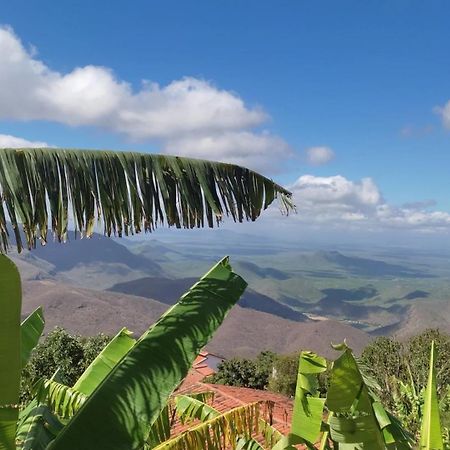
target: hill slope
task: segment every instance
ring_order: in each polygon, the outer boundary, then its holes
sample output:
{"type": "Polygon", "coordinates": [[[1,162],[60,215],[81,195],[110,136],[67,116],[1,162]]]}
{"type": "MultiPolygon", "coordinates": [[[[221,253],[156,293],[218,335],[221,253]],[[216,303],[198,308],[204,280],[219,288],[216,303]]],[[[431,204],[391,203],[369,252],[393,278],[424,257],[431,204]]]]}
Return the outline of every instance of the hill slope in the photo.
{"type": "MultiPolygon", "coordinates": [[[[198,280],[195,278],[186,278],[172,279],[161,277],[146,277],[139,279],[117,284],[108,289],[111,291],[124,293],[131,295],[136,295],[157,300],[164,303],[171,304],[177,299],[191,286],[198,280]]],[[[263,312],[269,313],[282,318],[298,321],[304,321],[308,318],[303,314],[290,308],[290,307],[282,304],[265,295],[259,293],[249,288],[248,287],[238,304],[243,308],[247,308],[263,312]]]]}
{"type": "MultiPolygon", "coordinates": [[[[43,305],[46,319],[46,333],[58,325],[72,332],[88,336],[100,333],[114,334],[125,325],[138,336],[150,325],[155,322],[166,309],[167,305],[154,300],[109,292],[103,292],[66,286],[60,283],[46,280],[24,282],[23,313],[28,314],[38,306],[43,305]]],[[[334,356],[329,342],[341,342],[345,337],[358,353],[370,339],[367,334],[347,325],[333,321],[310,321],[301,323],[274,316],[270,314],[246,308],[235,306],[230,313],[208,346],[209,350],[227,357],[238,356],[253,356],[266,349],[282,353],[288,353],[303,349],[310,349],[329,356],[334,356]]]]}
{"type": "Polygon", "coordinates": [[[90,239],[76,239],[72,236],[70,243],[62,244],[50,240],[44,247],[39,245],[31,252],[26,251],[19,255],[13,255],[14,262],[20,267],[23,279],[39,279],[48,278],[96,289],[104,289],[120,281],[127,281],[148,275],[157,276],[163,275],[164,271],[158,263],[150,258],[135,254],[122,244],[98,234],[94,234],[90,239]]]}

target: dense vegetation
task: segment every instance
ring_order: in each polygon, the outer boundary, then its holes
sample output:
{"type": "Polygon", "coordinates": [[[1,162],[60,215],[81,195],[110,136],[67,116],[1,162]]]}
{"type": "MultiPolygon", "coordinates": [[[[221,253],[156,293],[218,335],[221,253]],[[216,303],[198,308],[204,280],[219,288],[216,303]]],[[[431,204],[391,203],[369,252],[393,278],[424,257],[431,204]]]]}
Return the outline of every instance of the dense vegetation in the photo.
{"type": "MultiPolygon", "coordinates": [[[[424,394],[428,376],[428,361],[432,341],[436,342],[437,356],[435,363],[437,374],[437,387],[443,431],[447,434],[450,427],[450,336],[437,330],[428,330],[403,342],[387,337],[379,337],[364,349],[359,362],[368,375],[372,377],[380,387],[377,392],[384,406],[398,417],[404,427],[413,435],[418,434],[423,413],[424,394]]],[[[56,328],[38,344],[22,374],[22,402],[29,401],[32,395],[32,387],[40,378],[49,378],[58,370],[58,379],[62,383],[71,387],[112,338],[104,335],[100,335],[88,338],[70,334],[61,328],[56,328]]],[[[264,389],[294,397],[296,388],[300,353],[289,355],[278,355],[269,351],[263,351],[255,359],[233,358],[225,361],[219,365],[217,373],[204,380],[208,382],[258,389],[264,389]]],[[[329,370],[318,374],[318,391],[324,396],[327,392],[329,370]]]]}
{"type": "MultiPolygon", "coordinates": [[[[439,400],[441,418],[445,434],[450,427],[450,336],[437,330],[427,330],[402,342],[390,337],[379,337],[365,348],[359,360],[366,373],[372,377],[380,387],[377,394],[387,409],[396,414],[404,427],[414,435],[418,434],[423,413],[424,393],[428,377],[428,365],[431,343],[435,342],[438,355],[435,364],[437,375],[437,392],[439,400]]],[[[265,389],[294,397],[296,388],[300,353],[289,355],[276,355],[270,352],[262,352],[256,359],[234,358],[226,361],[219,365],[217,373],[206,381],[230,385],[265,389]]],[[[328,382],[329,370],[318,375],[318,389],[321,394],[326,395],[328,382]]]]}
{"type": "Polygon", "coordinates": [[[245,387],[257,389],[264,389],[267,387],[276,357],[275,353],[268,351],[264,351],[259,354],[256,359],[238,358],[233,358],[224,361],[218,365],[218,372],[208,377],[205,381],[212,383],[223,384],[232,386],[245,387]]]}
{"type": "Polygon", "coordinates": [[[33,387],[40,378],[51,378],[58,370],[58,380],[62,383],[68,386],[73,386],[82,374],[108,343],[112,338],[103,334],[92,337],[83,337],[78,335],[74,335],[61,328],[55,328],[34,349],[27,364],[22,370],[21,385],[21,403],[24,404],[31,400],[33,387]]]}
{"type": "Polygon", "coordinates": [[[387,337],[379,337],[365,349],[361,357],[361,361],[380,386],[379,395],[384,405],[398,416],[404,426],[414,434],[418,433],[423,412],[424,394],[428,376],[428,359],[432,341],[434,341],[437,349],[437,357],[435,364],[437,375],[437,392],[439,400],[440,414],[444,429],[447,434],[450,427],[450,336],[437,330],[426,330],[426,331],[403,342],[387,337]]]}
{"type": "MultiPolygon", "coordinates": [[[[232,271],[227,258],[222,259],[165,314],[136,341],[124,330],[116,336],[80,377],[73,387],[61,382],[58,371],[49,379],[43,378],[33,386],[33,399],[24,407],[20,407],[21,373],[43,330],[42,311],[36,310],[21,325],[21,280],[16,266],[4,254],[0,254],[0,407],[0,449],[109,450],[113,448],[140,449],[148,448],[151,431],[173,391],[186,375],[199,351],[207,342],[246,288],[246,282],[232,271]]],[[[67,241],[70,213],[77,232],[89,237],[93,233],[96,219],[102,222],[107,236],[151,231],[161,224],[187,228],[214,226],[227,215],[238,221],[255,220],[278,196],[286,213],[293,207],[287,190],[259,174],[236,165],[149,154],[85,151],[61,149],[8,149],[0,149],[0,253],[9,251],[13,236],[19,253],[25,245],[32,249],[38,241],[46,242],[49,226],[59,241],[67,241]]],[[[69,377],[73,375],[67,367],[64,376],[69,377]]],[[[85,352],[78,348],[80,361],[85,352]]]]}
{"type": "MultiPolygon", "coordinates": [[[[21,280],[16,266],[4,254],[0,257],[0,450],[144,450],[245,449],[263,449],[254,438],[261,430],[264,435],[264,447],[276,450],[292,450],[296,444],[306,444],[310,449],[320,440],[320,449],[411,449],[416,441],[426,450],[443,448],[436,384],[436,351],[433,339],[426,366],[428,374],[423,394],[417,393],[411,373],[411,393],[424,399],[419,409],[420,433],[409,434],[398,419],[384,407],[378,395],[382,390],[345,343],[334,347],[340,354],[331,362],[312,352],[302,351],[299,358],[293,417],[290,435],[282,436],[270,426],[259,401],[221,414],[206,403],[208,393],[177,398],[172,406],[172,394],[187,374],[195,359],[244,292],[247,283],[231,269],[228,258],[223,258],[196,283],[154,324],[137,340],[124,328],[111,341],[103,337],[89,343],[71,337],[58,329],[38,351],[43,363],[29,359],[45,327],[42,309],[37,309],[21,323],[21,280]],[[196,419],[201,422],[178,435],[171,436],[172,408],[184,420],[196,419]],[[327,374],[326,390],[321,391],[319,377],[327,374]],[[20,383],[24,404],[20,405],[20,383]],[[22,372],[28,380],[21,381],[22,372]]],[[[66,240],[70,204],[77,229],[88,236],[92,233],[95,219],[102,217],[107,235],[151,230],[160,222],[191,228],[212,225],[228,213],[237,221],[256,219],[279,193],[286,209],[290,209],[289,192],[258,174],[237,166],[153,155],[83,152],[69,150],[3,149],[0,154],[0,250],[7,251],[10,242],[4,204],[12,224],[18,250],[24,245],[17,223],[23,223],[26,242],[31,249],[38,239],[46,241],[50,206],[52,230],[60,240],[66,240]]],[[[251,382],[265,384],[264,374],[273,361],[273,354],[262,354],[252,371],[264,367],[251,382]]],[[[241,378],[249,381],[248,369],[241,378]]],[[[418,386],[426,381],[419,377],[418,386]]]]}

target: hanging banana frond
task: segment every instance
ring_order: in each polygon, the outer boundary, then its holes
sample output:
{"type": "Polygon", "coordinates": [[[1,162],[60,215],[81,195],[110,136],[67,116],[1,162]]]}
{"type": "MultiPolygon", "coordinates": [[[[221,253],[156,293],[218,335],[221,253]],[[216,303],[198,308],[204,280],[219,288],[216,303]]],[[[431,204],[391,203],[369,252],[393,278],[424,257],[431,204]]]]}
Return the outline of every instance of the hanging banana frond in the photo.
{"type": "Polygon", "coordinates": [[[152,231],[159,225],[193,228],[216,225],[226,216],[231,216],[235,222],[253,221],[278,197],[281,202],[282,210],[287,213],[294,208],[291,199],[291,193],[271,180],[255,172],[237,165],[171,156],[125,152],[62,149],[0,149],[0,250],[6,252],[10,243],[7,221],[11,222],[19,252],[23,246],[18,224],[22,224],[27,246],[32,249],[39,238],[45,244],[49,225],[59,241],[66,241],[70,216],[73,216],[73,227],[83,235],[91,236],[97,219],[103,223],[105,234],[109,236],[152,231]]]}
{"type": "Polygon", "coordinates": [[[236,449],[243,438],[245,443],[252,441],[252,436],[259,433],[259,424],[261,403],[258,402],[236,408],[212,418],[198,425],[191,428],[156,447],[154,450],[189,450],[193,449],[224,450],[228,448],[236,449]]]}

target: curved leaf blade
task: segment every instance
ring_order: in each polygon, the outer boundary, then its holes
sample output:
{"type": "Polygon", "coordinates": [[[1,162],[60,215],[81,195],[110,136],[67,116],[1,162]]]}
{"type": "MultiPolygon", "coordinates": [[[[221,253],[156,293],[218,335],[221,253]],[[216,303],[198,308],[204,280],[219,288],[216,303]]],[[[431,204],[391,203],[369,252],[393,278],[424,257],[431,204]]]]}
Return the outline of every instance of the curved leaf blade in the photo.
{"type": "Polygon", "coordinates": [[[73,387],[73,389],[78,391],[87,396],[91,395],[94,390],[98,387],[105,378],[136,343],[135,339],[131,337],[132,333],[124,327],[108,344],[93,361],[77,381],[73,387]]]}
{"type": "Polygon", "coordinates": [[[48,406],[52,413],[63,419],[69,419],[78,411],[86,400],[86,395],[52,379],[49,380],[41,379],[34,388],[36,398],[39,404],[44,404],[48,406]]]}
{"type": "Polygon", "coordinates": [[[58,420],[50,411],[49,407],[45,405],[39,405],[35,400],[30,403],[26,409],[21,412],[17,432],[16,442],[17,446],[17,450],[45,450],[47,446],[56,436],[63,426],[58,420]]]}
{"type": "Polygon", "coordinates": [[[39,307],[34,311],[21,323],[21,366],[24,367],[27,363],[29,359],[31,353],[34,348],[38,343],[44,329],[45,323],[43,314],[42,307],[39,307]]]}
{"type": "Polygon", "coordinates": [[[19,273],[13,262],[5,256],[0,254],[0,450],[8,450],[15,449],[15,443],[16,425],[18,417],[18,412],[21,366],[21,350],[20,346],[21,338],[20,322],[21,302],[21,286],[19,273]]]}
{"type": "Polygon", "coordinates": [[[210,339],[231,308],[239,299],[246,287],[246,282],[232,271],[227,257],[216,265],[204,276],[138,340],[136,344],[114,369],[110,373],[79,410],[49,448],[53,450],[86,450],[139,449],[143,447],[152,425],[157,419],[172,393],[186,375],[198,353],[210,339]],[[102,417],[101,422],[95,419],[102,417]]]}
{"type": "Polygon", "coordinates": [[[291,435],[296,436],[314,445],[319,436],[321,428],[325,399],[317,396],[317,392],[318,382],[317,378],[318,374],[325,372],[327,368],[327,364],[325,359],[312,352],[306,351],[302,351],[300,355],[294,407],[291,430],[291,435]]]}
{"type": "Polygon", "coordinates": [[[434,366],[434,362],[436,358],[435,342],[433,340],[431,346],[429,369],[429,375],[424,398],[424,409],[420,437],[420,449],[433,450],[443,450],[443,442],[442,438],[438,403],[436,385],[436,376],[434,366]]]}

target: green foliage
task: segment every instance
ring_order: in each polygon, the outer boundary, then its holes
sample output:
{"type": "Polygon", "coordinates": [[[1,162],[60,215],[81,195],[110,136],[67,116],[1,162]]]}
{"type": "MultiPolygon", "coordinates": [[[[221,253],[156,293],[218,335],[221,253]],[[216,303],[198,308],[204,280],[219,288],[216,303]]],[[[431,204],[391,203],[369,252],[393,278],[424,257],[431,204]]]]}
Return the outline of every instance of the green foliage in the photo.
{"type": "MultiPolygon", "coordinates": [[[[3,404],[0,413],[0,449],[7,450],[19,449],[40,450],[96,449],[147,448],[147,439],[152,436],[152,429],[167,406],[171,394],[185,376],[202,347],[207,343],[232,307],[239,299],[246,287],[246,282],[232,271],[228,258],[224,258],[206,274],[137,341],[131,338],[128,330],[124,329],[100,352],[107,340],[103,335],[89,342],[58,328],[36,349],[26,368],[29,377],[39,375],[38,383],[33,383],[33,398],[23,409],[17,421],[18,405],[3,404]],[[88,364],[86,356],[91,359],[98,354],[72,388],[74,374],[88,364]],[[59,379],[46,379],[40,377],[45,372],[49,374],[53,372],[59,379]],[[9,413],[10,406],[15,416],[9,413]]],[[[258,423],[257,405],[249,405],[217,418],[216,430],[228,431],[228,439],[247,434],[250,424],[258,423]]],[[[207,433],[212,425],[207,423],[205,427],[197,429],[196,434],[207,433]]],[[[19,315],[12,323],[20,333],[19,315]]],[[[20,345],[16,353],[20,374],[20,345]]],[[[8,366],[2,357],[2,370],[8,366]]],[[[8,394],[7,385],[1,387],[8,394]]]]}
{"type": "Polygon", "coordinates": [[[450,336],[438,330],[428,330],[403,342],[398,342],[392,338],[384,337],[378,338],[364,349],[361,359],[381,388],[376,392],[385,406],[396,414],[404,427],[413,435],[418,436],[423,412],[424,394],[429,376],[429,361],[432,343],[435,342],[437,356],[434,362],[437,380],[436,385],[439,402],[440,415],[445,434],[450,425],[450,399],[448,393],[450,382],[450,336]]]}
{"type": "Polygon", "coordinates": [[[426,331],[408,340],[405,346],[405,356],[411,368],[414,379],[419,387],[426,387],[429,375],[428,371],[430,354],[433,340],[434,341],[437,354],[435,362],[435,367],[438,380],[437,390],[440,396],[444,394],[447,388],[450,384],[450,335],[437,330],[426,330],[426,331]]]}
{"type": "Polygon", "coordinates": [[[396,419],[382,405],[372,389],[375,384],[361,369],[349,348],[344,343],[336,348],[343,352],[333,363],[329,373],[329,384],[326,397],[320,397],[318,375],[328,370],[326,360],[311,352],[301,352],[300,359],[291,433],[276,444],[273,450],[293,450],[295,444],[303,444],[312,449],[319,438],[320,431],[323,431],[320,445],[321,449],[331,448],[348,449],[411,449],[412,442],[410,437],[401,427],[396,419]]]}
{"type": "Polygon", "coordinates": [[[207,378],[208,382],[228,385],[233,386],[245,387],[257,389],[265,389],[268,384],[270,375],[272,371],[274,361],[276,356],[273,352],[267,351],[263,351],[254,360],[242,358],[234,358],[226,360],[219,364],[217,373],[207,378]]]}
{"type": "Polygon", "coordinates": [[[139,449],[143,447],[150,433],[152,427],[165,407],[171,394],[187,374],[195,358],[212,336],[231,308],[239,299],[246,287],[245,281],[233,272],[226,257],[206,274],[140,338],[127,354],[119,361],[50,445],[51,450],[93,450],[130,448],[139,449]]]}
{"type": "Polygon", "coordinates": [[[0,254],[0,450],[14,450],[14,439],[19,410],[18,409],[20,384],[21,358],[21,330],[20,326],[21,294],[20,276],[16,267],[6,256],[0,254]]]}
{"type": "Polygon", "coordinates": [[[28,363],[22,371],[21,388],[21,403],[27,403],[32,398],[32,389],[35,383],[42,378],[50,379],[58,369],[58,378],[60,382],[68,386],[72,386],[100,352],[106,346],[111,338],[103,334],[92,337],[83,337],[76,335],[70,334],[65,330],[61,328],[56,328],[46,336],[44,340],[37,345],[32,353],[28,363]]]}
{"type": "Polygon", "coordinates": [[[270,377],[268,387],[269,390],[289,396],[294,396],[296,387],[299,361],[299,354],[292,354],[294,355],[279,356],[275,359],[274,364],[273,371],[270,377]]]}
{"type": "Polygon", "coordinates": [[[45,321],[43,316],[43,312],[41,307],[39,307],[24,320],[21,324],[21,368],[25,367],[29,359],[31,353],[37,344],[42,334],[45,325],[45,321]]]}
{"type": "MultiPolygon", "coordinates": [[[[262,351],[255,359],[239,358],[234,358],[227,360],[219,364],[217,373],[206,378],[205,382],[258,389],[265,389],[291,397],[295,395],[297,382],[299,358],[299,353],[288,355],[278,355],[270,351],[262,351]]],[[[326,393],[328,380],[328,370],[318,375],[318,391],[322,394],[326,393]]]]}
{"type": "Polygon", "coordinates": [[[429,365],[429,375],[424,395],[424,401],[423,414],[421,426],[420,441],[419,445],[421,449],[430,450],[443,450],[443,443],[440,420],[438,400],[437,398],[436,377],[434,363],[436,357],[435,346],[435,342],[432,340],[431,347],[429,365]]]}
{"type": "Polygon", "coordinates": [[[385,393],[383,401],[389,401],[392,397],[390,377],[394,377],[406,383],[410,382],[412,377],[419,390],[425,387],[428,379],[428,367],[432,341],[434,341],[438,355],[435,364],[437,374],[439,379],[437,387],[439,395],[443,394],[450,383],[450,336],[438,330],[427,330],[422,333],[409,339],[405,342],[399,342],[392,338],[386,337],[379,337],[366,347],[362,353],[361,360],[370,369],[371,373],[377,380],[385,393]]]}
{"type": "MultiPolygon", "coordinates": [[[[273,370],[269,378],[268,390],[288,396],[294,397],[296,390],[300,353],[288,355],[277,355],[273,364],[273,370]]],[[[318,374],[318,392],[322,394],[326,393],[328,381],[328,370],[327,370],[318,374]]]]}
{"type": "Polygon", "coordinates": [[[136,343],[135,339],[131,337],[132,333],[124,327],[112,340],[108,341],[106,346],[100,352],[99,345],[103,347],[104,336],[99,336],[96,340],[91,340],[86,352],[88,359],[95,358],[93,360],[74,385],[74,388],[87,396],[91,395],[100,383],[104,380],[111,370],[131,349],[136,343]]]}
{"type": "Polygon", "coordinates": [[[12,224],[18,250],[23,246],[18,224],[22,222],[27,244],[30,248],[35,246],[37,238],[46,241],[49,225],[59,240],[67,240],[69,210],[73,213],[75,228],[88,236],[92,234],[96,220],[103,221],[105,235],[137,233],[141,231],[151,231],[160,224],[166,223],[170,226],[190,228],[207,226],[212,227],[226,216],[231,216],[235,221],[254,220],[279,196],[286,212],[293,208],[290,198],[292,194],[272,181],[253,171],[236,165],[179,157],[146,153],[77,150],[69,149],[0,149],[0,251],[6,251],[10,240],[7,231],[5,205],[12,224]]]}

